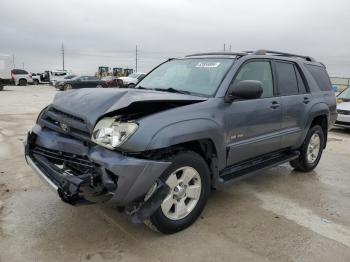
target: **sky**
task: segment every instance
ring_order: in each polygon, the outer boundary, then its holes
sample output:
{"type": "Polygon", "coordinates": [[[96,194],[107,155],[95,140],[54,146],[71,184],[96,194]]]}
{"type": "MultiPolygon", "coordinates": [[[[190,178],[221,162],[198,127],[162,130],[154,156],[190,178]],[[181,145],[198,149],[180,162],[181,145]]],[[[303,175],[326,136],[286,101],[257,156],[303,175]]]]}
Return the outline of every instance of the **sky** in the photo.
{"type": "Polygon", "coordinates": [[[126,1],[112,0],[62,0],[58,1],[38,0],[0,0],[0,53],[15,55],[15,66],[35,73],[47,70],[62,69],[61,46],[64,42],[65,52],[65,67],[77,74],[94,74],[99,66],[135,68],[135,48],[138,44],[138,71],[146,72],[169,57],[179,57],[196,52],[223,51],[225,43],[227,49],[231,46],[232,51],[267,49],[309,55],[326,64],[330,76],[350,77],[350,0],[344,0],[186,0],[130,0],[126,1]]]}

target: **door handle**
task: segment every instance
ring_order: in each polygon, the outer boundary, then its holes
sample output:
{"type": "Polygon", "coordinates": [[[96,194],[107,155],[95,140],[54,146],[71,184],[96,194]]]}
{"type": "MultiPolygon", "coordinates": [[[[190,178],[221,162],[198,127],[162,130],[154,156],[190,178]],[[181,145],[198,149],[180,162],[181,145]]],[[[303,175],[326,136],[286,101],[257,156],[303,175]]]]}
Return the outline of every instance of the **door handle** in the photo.
{"type": "Polygon", "coordinates": [[[271,108],[274,109],[278,108],[280,105],[277,101],[273,101],[271,104],[271,108]]]}
{"type": "Polygon", "coordinates": [[[304,97],[303,103],[306,104],[308,104],[310,101],[311,100],[307,97],[304,97]]]}

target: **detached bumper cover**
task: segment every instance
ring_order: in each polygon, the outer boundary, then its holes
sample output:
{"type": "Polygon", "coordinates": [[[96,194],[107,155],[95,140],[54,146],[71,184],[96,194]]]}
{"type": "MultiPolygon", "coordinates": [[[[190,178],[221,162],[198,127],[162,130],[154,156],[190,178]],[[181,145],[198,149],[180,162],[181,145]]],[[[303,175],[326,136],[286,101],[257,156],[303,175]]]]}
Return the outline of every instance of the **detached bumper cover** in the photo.
{"type": "Polygon", "coordinates": [[[165,162],[134,158],[126,156],[118,152],[108,150],[96,145],[77,140],[50,130],[43,130],[40,126],[36,125],[28,135],[25,145],[25,157],[28,163],[38,175],[46,181],[54,190],[58,192],[63,201],[69,202],[71,199],[73,203],[95,200],[102,198],[102,202],[109,202],[120,206],[124,206],[133,202],[143,197],[163,172],[170,164],[170,162],[165,162]],[[67,172],[58,167],[69,165],[71,170],[76,167],[83,167],[78,175],[74,175],[74,172],[67,172]]]}

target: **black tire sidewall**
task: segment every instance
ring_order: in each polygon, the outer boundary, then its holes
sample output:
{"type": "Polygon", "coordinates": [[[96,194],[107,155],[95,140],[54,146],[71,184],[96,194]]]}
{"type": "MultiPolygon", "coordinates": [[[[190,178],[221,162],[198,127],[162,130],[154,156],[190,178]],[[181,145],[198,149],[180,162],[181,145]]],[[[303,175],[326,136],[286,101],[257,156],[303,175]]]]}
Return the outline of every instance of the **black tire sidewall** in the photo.
{"type": "Polygon", "coordinates": [[[164,171],[161,177],[164,182],[167,179],[171,173],[180,168],[185,166],[189,166],[195,169],[199,173],[201,180],[202,185],[200,198],[195,208],[185,218],[178,220],[172,220],[166,217],[163,213],[161,207],[149,218],[154,226],[155,225],[158,230],[164,233],[169,234],[174,233],[186,228],[192,224],[199,216],[204,208],[210,192],[210,172],[207,164],[202,157],[198,154],[194,152],[183,152],[178,154],[171,159],[172,164],[164,171]]]}
{"type": "Polygon", "coordinates": [[[27,84],[27,80],[24,79],[20,79],[19,81],[19,85],[22,86],[26,86],[27,84]]]}
{"type": "Polygon", "coordinates": [[[301,163],[305,171],[310,171],[314,169],[318,164],[322,155],[323,150],[324,146],[324,133],[322,129],[319,125],[318,125],[311,127],[305,139],[305,141],[301,149],[301,153],[300,157],[301,163]],[[313,163],[309,163],[307,159],[307,151],[309,143],[311,138],[314,133],[318,134],[320,138],[320,149],[317,158],[313,163]]]}

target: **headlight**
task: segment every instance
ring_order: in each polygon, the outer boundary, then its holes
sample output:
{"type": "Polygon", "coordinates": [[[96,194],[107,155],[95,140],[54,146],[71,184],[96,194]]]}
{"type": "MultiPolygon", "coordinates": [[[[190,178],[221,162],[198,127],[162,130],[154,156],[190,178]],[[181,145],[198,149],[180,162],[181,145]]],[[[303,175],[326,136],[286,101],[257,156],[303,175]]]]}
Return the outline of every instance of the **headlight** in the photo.
{"type": "Polygon", "coordinates": [[[136,123],[123,122],[119,122],[114,118],[110,117],[106,117],[99,121],[96,125],[93,132],[92,137],[92,141],[100,145],[110,149],[114,149],[119,146],[124,142],[135,132],[138,127],[136,123]]]}
{"type": "Polygon", "coordinates": [[[44,108],[39,114],[36,120],[37,125],[39,121],[46,112],[48,108],[48,106],[44,108]]]}

